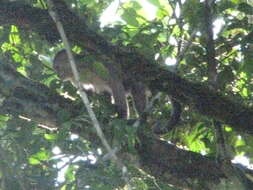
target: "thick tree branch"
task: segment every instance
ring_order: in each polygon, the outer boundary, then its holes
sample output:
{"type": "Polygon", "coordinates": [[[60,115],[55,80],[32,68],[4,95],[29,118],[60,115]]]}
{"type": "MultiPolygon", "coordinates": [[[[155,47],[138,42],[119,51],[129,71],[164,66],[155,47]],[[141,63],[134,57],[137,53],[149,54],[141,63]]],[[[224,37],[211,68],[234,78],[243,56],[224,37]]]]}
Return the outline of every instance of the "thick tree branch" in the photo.
{"type": "MultiPolygon", "coordinates": [[[[90,30],[86,24],[72,12],[67,7],[61,0],[54,0],[55,5],[59,7],[63,25],[65,26],[68,37],[71,41],[91,51],[94,51],[106,60],[107,58],[116,64],[121,64],[125,72],[131,73],[129,79],[135,81],[140,80],[148,84],[150,88],[162,91],[167,93],[182,103],[191,105],[200,113],[207,116],[221,121],[231,126],[239,132],[253,134],[253,116],[253,109],[247,107],[236,103],[232,101],[227,97],[221,95],[200,84],[194,84],[164,69],[159,67],[151,60],[139,55],[135,52],[128,52],[123,49],[125,48],[113,46],[100,36],[94,31],[90,30]]],[[[11,15],[22,15],[22,21],[30,26],[23,28],[37,32],[44,37],[50,34],[55,38],[51,41],[57,41],[57,37],[55,27],[46,10],[40,10],[27,6],[15,3],[3,3],[0,8],[0,22],[6,24],[6,20],[11,15]],[[31,15],[39,15],[36,20],[31,15]]],[[[11,20],[9,24],[16,24],[21,27],[19,16],[14,16],[11,20]]]]}
{"type": "MultiPolygon", "coordinates": [[[[210,184],[214,184],[219,182],[221,178],[226,178],[222,171],[219,165],[215,161],[215,159],[206,157],[196,153],[190,151],[186,151],[178,148],[174,145],[168,143],[164,141],[159,140],[155,138],[150,135],[146,135],[140,134],[139,136],[141,140],[140,146],[137,146],[137,148],[141,161],[142,166],[144,170],[155,176],[160,180],[164,182],[174,183],[177,187],[181,187],[186,188],[189,181],[187,180],[192,179],[199,180],[200,184],[202,180],[210,182],[210,184]]],[[[199,189],[195,187],[194,189],[199,189]]]]}
{"type": "MultiPolygon", "coordinates": [[[[142,130],[138,135],[140,140],[136,148],[138,152],[138,156],[141,161],[141,168],[151,174],[165,183],[173,184],[183,188],[193,189],[195,188],[189,188],[189,180],[204,180],[213,185],[219,182],[221,178],[225,178],[220,166],[216,162],[214,158],[209,158],[196,153],[180,149],[173,145],[155,138],[152,134],[143,134],[142,130]]],[[[0,90],[1,95],[6,97],[4,104],[0,107],[1,113],[18,115],[22,115],[33,120],[45,125],[54,126],[52,127],[59,126],[62,122],[60,112],[64,112],[69,114],[69,118],[77,116],[80,109],[73,105],[72,102],[60,96],[55,92],[43,85],[28,79],[24,77],[12,68],[10,64],[5,64],[1,63],[0,66],[0,90]]],[[[92,141],[93,144],[100,144],[90,126],[86,127],[83,124],[81,131],[74,131],[78,133],[86,139],[92,141]]],[[[114,131],[109,127],[113,127],[109,125],[105,129],[107,135],[112,133],[106,131],[114,131]]],[[[108,136],[106,137],[109,139],[112,137],[108,136]]],[[[246,171],[243,167],[242,169],[246,171]]]]}
{"type": "Polygon", "coordinates": [[[68,113],[70,117],[78,114],[76,107],[72,105],[70,100],[64,98],[48,88],[40,83],[34,82],[24,77],[8,64],[0,63],[0,91],[1,95],[5,97],[5,99],[1,108],[1,113],[9,113],[26,116],[31,119],[38,122],[51,127],[56,127],[61,122],[57,115],[59,110],[69,108],[68,113]]]}
{"type": "MultiPolygon", "coordinates": [[[[55,3],[59,5],[63,23],[66,28],[67,35],[72,42],[98,54],[105,59],[109,59],[115,63],[120,63],[125,71],[131,73],[134,80],[140,80],[145,82],[153,89],[166,92],[174,97],[182,103],[191,105],[202,114],[222,121],[233,126],[235,130],[248,133],[253,135],[253,110],[245,106],[238,104],[200,84],[196,84],[189,82],[170,72],[158,67],[150,60],[148,60],[134,52],[129,52],[120,47],[113,46],[93,31],[82,21],[74,14],[59,0],[54,0],[55,3]]],[[[184,188],[188,187],[188,180],[208,180],[213,184],[217,183],[224,175],[219,165],[215,163],[215,159],[206,157],[196,153],[179,149],[175,146],[157,139],[151,134],[147,135],[139,133],[140,143],[136,146],[141,162],[141,167],[145,170],[164,182],[167,182],[184,188]]],[[[1,108],[1,113],[13,114],[26,116],[40,123],[52,126],[56,126],[62,122],[57,114],[61,111],[66,111],[72,117],[78,115],[77,108],[71,104],[71,102],[65,99],[41,84],[31,81],[22,76],[13,69],[8,64],[0,64],[0,94],[6,98],[1,108]]],[[[59,37],[56,28],[47,11],[20,4],[14,2],[12,3],[2,3],[0,9],[0,25],[7,25],[14,24],[25,30],[36,32],[45,39],[52,43],[59,41],[59,37]]],[[[88,139],[95,141],[94,134],[86,133],[88,139]]]]}

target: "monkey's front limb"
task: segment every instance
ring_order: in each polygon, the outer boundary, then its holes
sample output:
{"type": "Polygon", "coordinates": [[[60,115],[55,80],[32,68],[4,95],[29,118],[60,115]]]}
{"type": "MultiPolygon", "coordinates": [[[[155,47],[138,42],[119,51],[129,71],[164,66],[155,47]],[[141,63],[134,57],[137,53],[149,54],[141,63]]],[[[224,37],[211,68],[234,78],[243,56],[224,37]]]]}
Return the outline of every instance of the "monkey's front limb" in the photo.
{"type": "Polygon", "coordinates": [[[112,63],[106,63],[104,64],[107,69],[109,73],[108,82],[112,92],[112,95],[114,99],[116,107],[118,113],[120,118],[128,119],[129,115],[129,110],[127,101],[126,96],[126,92],[125,88],[123,84],[123,78],[121,70],[119,67],[119,65],[116,65],[112,63]]]}
{"type": "Polygon", "coordinates": [[[142,83],[140,82],[136,82],[132,84],[131,83],[130,89],[133,99],[135,107],[137,111],[140,116],[142,115],[146,107],[148,100],[147,102],[148,94],[148,90],[146,86],[142,83]]]}
{"type": "Polygon", "coordinates": [[[129,110],[127,101],[126,96],[126,92],[124,87],[120,79],[116,80],[115,81],[112,77],[109,82],[109,83],[111,87],[113,97],[115,102],[116,108],[118,110],[116,110],[119,115],[120,118],[128,119],[129,114],[129,110]]]}

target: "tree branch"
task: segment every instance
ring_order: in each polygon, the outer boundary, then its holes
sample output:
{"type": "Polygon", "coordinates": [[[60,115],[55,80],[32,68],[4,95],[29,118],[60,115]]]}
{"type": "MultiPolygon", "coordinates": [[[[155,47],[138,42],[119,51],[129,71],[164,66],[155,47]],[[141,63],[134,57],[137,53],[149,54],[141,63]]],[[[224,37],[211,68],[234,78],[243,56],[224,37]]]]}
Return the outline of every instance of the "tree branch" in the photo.
{"type": "MultiPolygon", "coordinates": [[[[140,140],[136,147],[141,163],[140,167],[145,171],[151,174],[165,183],[175,184],[179,187],[189,188],[188,180],[203,180],[208,181],[212,184],[215,184],[225,177],[220,166],[216,162],[214,158],[201,155],[193,152],[180,149],[173,145],[158,139],[152,134],[143,134],[143,130],[137,134],[140,140]]],[[[11,64],[5,64],[1,63],[0,66],[0,93],[6,97],[4,104],[0,106],[1,113],[19,115],[23,115],[33,120],[45,125],[58,126],[63,122],[61,119],[61,115],[58,115],[59,112],[65,112],[69,114],[69,118],[78,116],[80,109],[72,105],[72,102],[60,96],[55,92],[43,85],[25,78],[14,69],[11,68],[11,64]]],[[[100,145],[100,143],[96,137],[96,133],[91,129],[90,125],[86,126],[81,124],[82,126],[82,131],[74,131],[94,144],[100,145]]],[[[112,131],[112,126],[108,125],[103,128],[103,130],[112,131]]],[[[242,167],[243,171],[246,171],[246,168],[242,167]]],[[[119,157],[126,159],[123,155],[119,157]]],[[[106,136],[106,138],[111,138],[110,136],[106,136]]],[[[110,131],[107,134],[111,135],[110,131]]],[[[74,123],[80,122],[79,120],[74,123]]]]}
{"type": "MultiPolygon", "coordinates": [[[[149,60],[135,52],[126,51],[123,47],[117,47],[107,43],[105,39],[100,36],[94,31],[90,30],[88,26],[83,21],[67,8],[67,6],[60,0],[54,0],[55,5],[59,7],[61,15],[59,15],[66,30],[67,35],[70,41],[98,54],[105,59],[110,60],[116,64],[121,64],[125,72],[130,72],[130,83],[138,80],[142,81],[149,85],[150,88],[168,93],[174,98],[185,104],[191,105],[200,113],[204,115],[221,121],[229,125],[239,132],[253,134],[253,116],[253,109],[247,107],[236,103],[232,101],[227,97],[221,95],[200,84],[195,84],[185,80],[171,72],[159,67],[151,60],[149,60]]],[[[55,42],[58,36],[55,27],[46,10],[41,10],[13,2],[14,3],[3,3],[0,8],[0,22],[5,24],[7,24],[5,19],[9,18],[10,15],[22,15],[23,22],[29,25],[29,27],[21,28],[31,30],[35,32],[37,31],[43,37],[44,37],[51,33],[55,42]],[[35,21],[30,15],[39,15],[35,21]],[[44,29],[45,23],[47,25],[44,29]]],[[[10,25],[15,23],[21,26],[19,17],[16,16],[11,18],[10,25]]]]}

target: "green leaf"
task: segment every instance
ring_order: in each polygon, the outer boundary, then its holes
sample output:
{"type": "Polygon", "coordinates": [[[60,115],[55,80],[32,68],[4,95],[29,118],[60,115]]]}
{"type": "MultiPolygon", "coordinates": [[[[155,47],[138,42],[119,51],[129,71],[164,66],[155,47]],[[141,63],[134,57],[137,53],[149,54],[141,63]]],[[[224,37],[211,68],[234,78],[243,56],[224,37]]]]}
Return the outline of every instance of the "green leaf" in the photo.
{"type": "Polygon", "coordinates": [[[130,2],[130,4],[135,10],[139,10],[143,7],[138,3],[140,2],[135,1],[131,1],[133,2],[130,2]]]}
{"type": "Polygon", "coordinates": [[[249,15],[253,15],[253,7],[250,5],[246,3],[240,3],[238,6],[238,10],[244,13],[249,15]]]}
{"type": "Polygon", "coordinates": [[[36,165],[40,164],[40,161],[38,159],[30,157],[29,159],[29,163],[32,165],[36,165]]]}
{"type": "Polygon", "coordinates": [[[68,166],[67,172],[66,170],[65,176],[68,182],[71,182],[75,180],[75,170],[76,170],[74,166],[70,166],[69,168],[68,166]]]}
{"type": "Polygon", "coordinates": [[[236,5],[232,2],[230,1],[221,1],[219,4],[218,8],[220,12],[221,12],[227,9],[234,8],[235,8],[236,5]]]}
{"type": "Polygon", "coordinates": [[[253,48],[249,48],[247,49],[243,52],[244,54],[244,63],[242,68],[242,72],[243,71],[247,74],[248,78],[250,76],[252,76],[253,72],[253,57],[252,52],[253,48]]]}
{"type": "Polygon", "coordinates": [[[57,139],[58,135],[56,134],[46,134],[45,133],[44,138],[50,141],[55,141],[57,139]]]}
{"type": "Polygon", "coordinates": [[[232,132],[233,130],[231,127],[225,126],[225,131],[228,132],[232,132]]]}
{"type": "Polygon", "coordinates": [[[20,37],[18,33],[18,29],[13,25],[11,29],[11,32],[9,36],[9,40],[11,44],[20,44],[21,42],[20,37]]]}
{"type": "Polygon", "coordinates": [[[51,155],[51,153],[46,150],[41,150],[43,151],[37,152],[38,153],[32,155],[29,159],[29,163],[33,164],[34,165],[39,164],[41,160],[42,161],[46,161],[50,159],[51,155]]]}
{"type": "Polygon", "coordinates": [[[241,92],[239,93],[244,97],[248,97],[249,96],[249,92],[247,88],[243,88],[241,92]]]}
{"type": "Polygon", "coordinates": [[[183,6],[183,12],[185,20],[188,21],[193,28],[196,27],[200,26],[199,25],[204,23],[204,10],[203,3],[199,3],[201,2],[198,0],[187,0],[183,6]]]}
{"type": "Polygon", "coordinates": [[[231,0],[232,3],[238,4],[244,0],[231,0]]]}
{"type": "Polygon", "coordinates": [[[60,190],[67,190],[67,185],[63,185],[60,190]]]}
{"type": "Polygon", "coordinates": [[[243,146],[246,145],[245,140],[241,138],[240,139],[239,137],[235,143],[235,147],[243,146]]]}
{"type": "Polygon", "coordinates": [[[154,5],[158,7],[161,7],[161,4],[159,0],[146,0],[149,2],[154,5]]]}
{"type": "Polygon", "coordinates": [[[40,151],[42,152],[38,152],[36,155],[36,157],[40,160],[46,161],[47,160],[50,158],[50,153],[46,151],[40,151]]]}
{"type": "Polygon", "coordinates": [[[4,121],[8,121],[9,117],[9,116],[4,115],[0,115],[0,122],[4,121]]]}
{"type": "Polygon", "coordinates": [[[137,14],[135,9],[133,8],[127,8],[127,10],[126,8],[121,16],[122,19],[128,23],[126,24],[137,27],[139,26],[139,23],[136,18],[137,18],[137,14]]]}

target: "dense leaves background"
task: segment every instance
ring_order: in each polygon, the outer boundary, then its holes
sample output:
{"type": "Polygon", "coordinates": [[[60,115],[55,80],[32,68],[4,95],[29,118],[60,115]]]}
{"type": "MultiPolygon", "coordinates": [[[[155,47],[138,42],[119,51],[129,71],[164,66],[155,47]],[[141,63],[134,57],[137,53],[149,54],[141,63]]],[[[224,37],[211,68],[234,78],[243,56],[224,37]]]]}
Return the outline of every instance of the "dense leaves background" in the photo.
{"type": "MultiPolygon", "coordinates": [[[[0,0],[0,60],[1,64],[0,89],[1,104],[0,119],[0,189],[97,189],[123,189],[125,184],[121,177],[121,172],[110,160],[103,161],[105,151],[99,141],[75,88],[69,83],[61,83],[52,68],[52,60],[56,52],[64,48],[56,29],[52,27],[53,23],[47,13],[47,2],[42,0],[27,0],[15,2],[0,0]]],[[[117,14],[122,18],[101,28],[100,21],[104,16],[103,12],[114,1],[108,0],[70,0],[66,1],[54,0],[60,4],[64,3],[82,20],[73,20],[72,15],[65,14],[66,23],[65,28],[76,53],[97,52],[87,58],[91,62],[101,61],[101,54],[113,57],[115,52],[124,52],[121,59],[125,61],[123,68],[138,67],[139,62],[131,63],[140,57],[166,70],[175,72],[193,84],[200,83],[200,92],[206,98],[209,92],[204,86],[208,87],[207,42],[205,8],[204,3],[197,0],[145,0],[127,0],[118,4],[117,14]],[[147,4],[154,8],[154,16],[150,16],[150,7],[146,8],[147,4]],[[95,42],[91,40],[96,35],[101,36],[95,42]],[[83,23],[81,32],[76,24],[83,23]],[[104,39],[113,46],[106,46],[104,39]],[[172,64],[179,60],[178,65],[172,64]],[[74,39],[79,35],[79,40],[74,39]]],[[[216,107],[217,112],[202,109],[201,105],[198,107],[194,98],[189,97],[196,92],[194,90],[188,94],[181,94],[177,97],[184,107],[180,123],[177,128],[162,136],[164,140],[174,144],[169,151],[169,145],[156,140],[160,138],[152,133],[152,126],[165,124],[172,109],[168,95],[164,90],[154,104],[148,119],[142,126],[146,134],[137,137],[136,130],[128,122],[116,118],[114,108],[104,96],[94,95],[90,96],[93,108],[112,147],[122,147],[118,154],[129,168],[132,186],[136,189],[203,189],[207,188],[222,189],[226,187],[221,179],[226,180],[215,159],[217,151],[212,117],[220,119],[227,118],[214,113],[222,113],[223,106],[216,107]],[[175,158],[169,158],[171,162],[164,161],[168,166],[161,161],[167,152],[174,150],[175,158]],[[181,153],[174,145],[186,150],[181,153]],[[162,176],[168,171],[170,176],[162,176]],[[142,166],[138,169],[140,159],[142,166]],[[160,153],[160,157],[156,157],[160,153]]],[[[242,156],[252,163],[253,153],[252,120],[245,120],[253,116],[247,114],[252,113],[253,65],[253,3],[245,0],[221,0],[216,2],[213,11],[214,35],[218,76],[217,77],[221,98],[225,96],[229,103],[240,110],[238,122],[223,120],[224,132],[231,158],[242,156]],[[245,125],[243,129],[236,124],[245,125]]],[[[162,83],[149,83],[148,79],[164,79],[162,75],[150,75],[146,72],[139,72],[140,77],[152,86],[162,86],[162,83]]],[[[167,89],[174,89],[177,96],[181,87],[177,83],[167,89]]],[[[130,99],[131,119],[137,119],[130,99]]],[[[64,5],[61,10],[64,13],[64,5]]]]}

